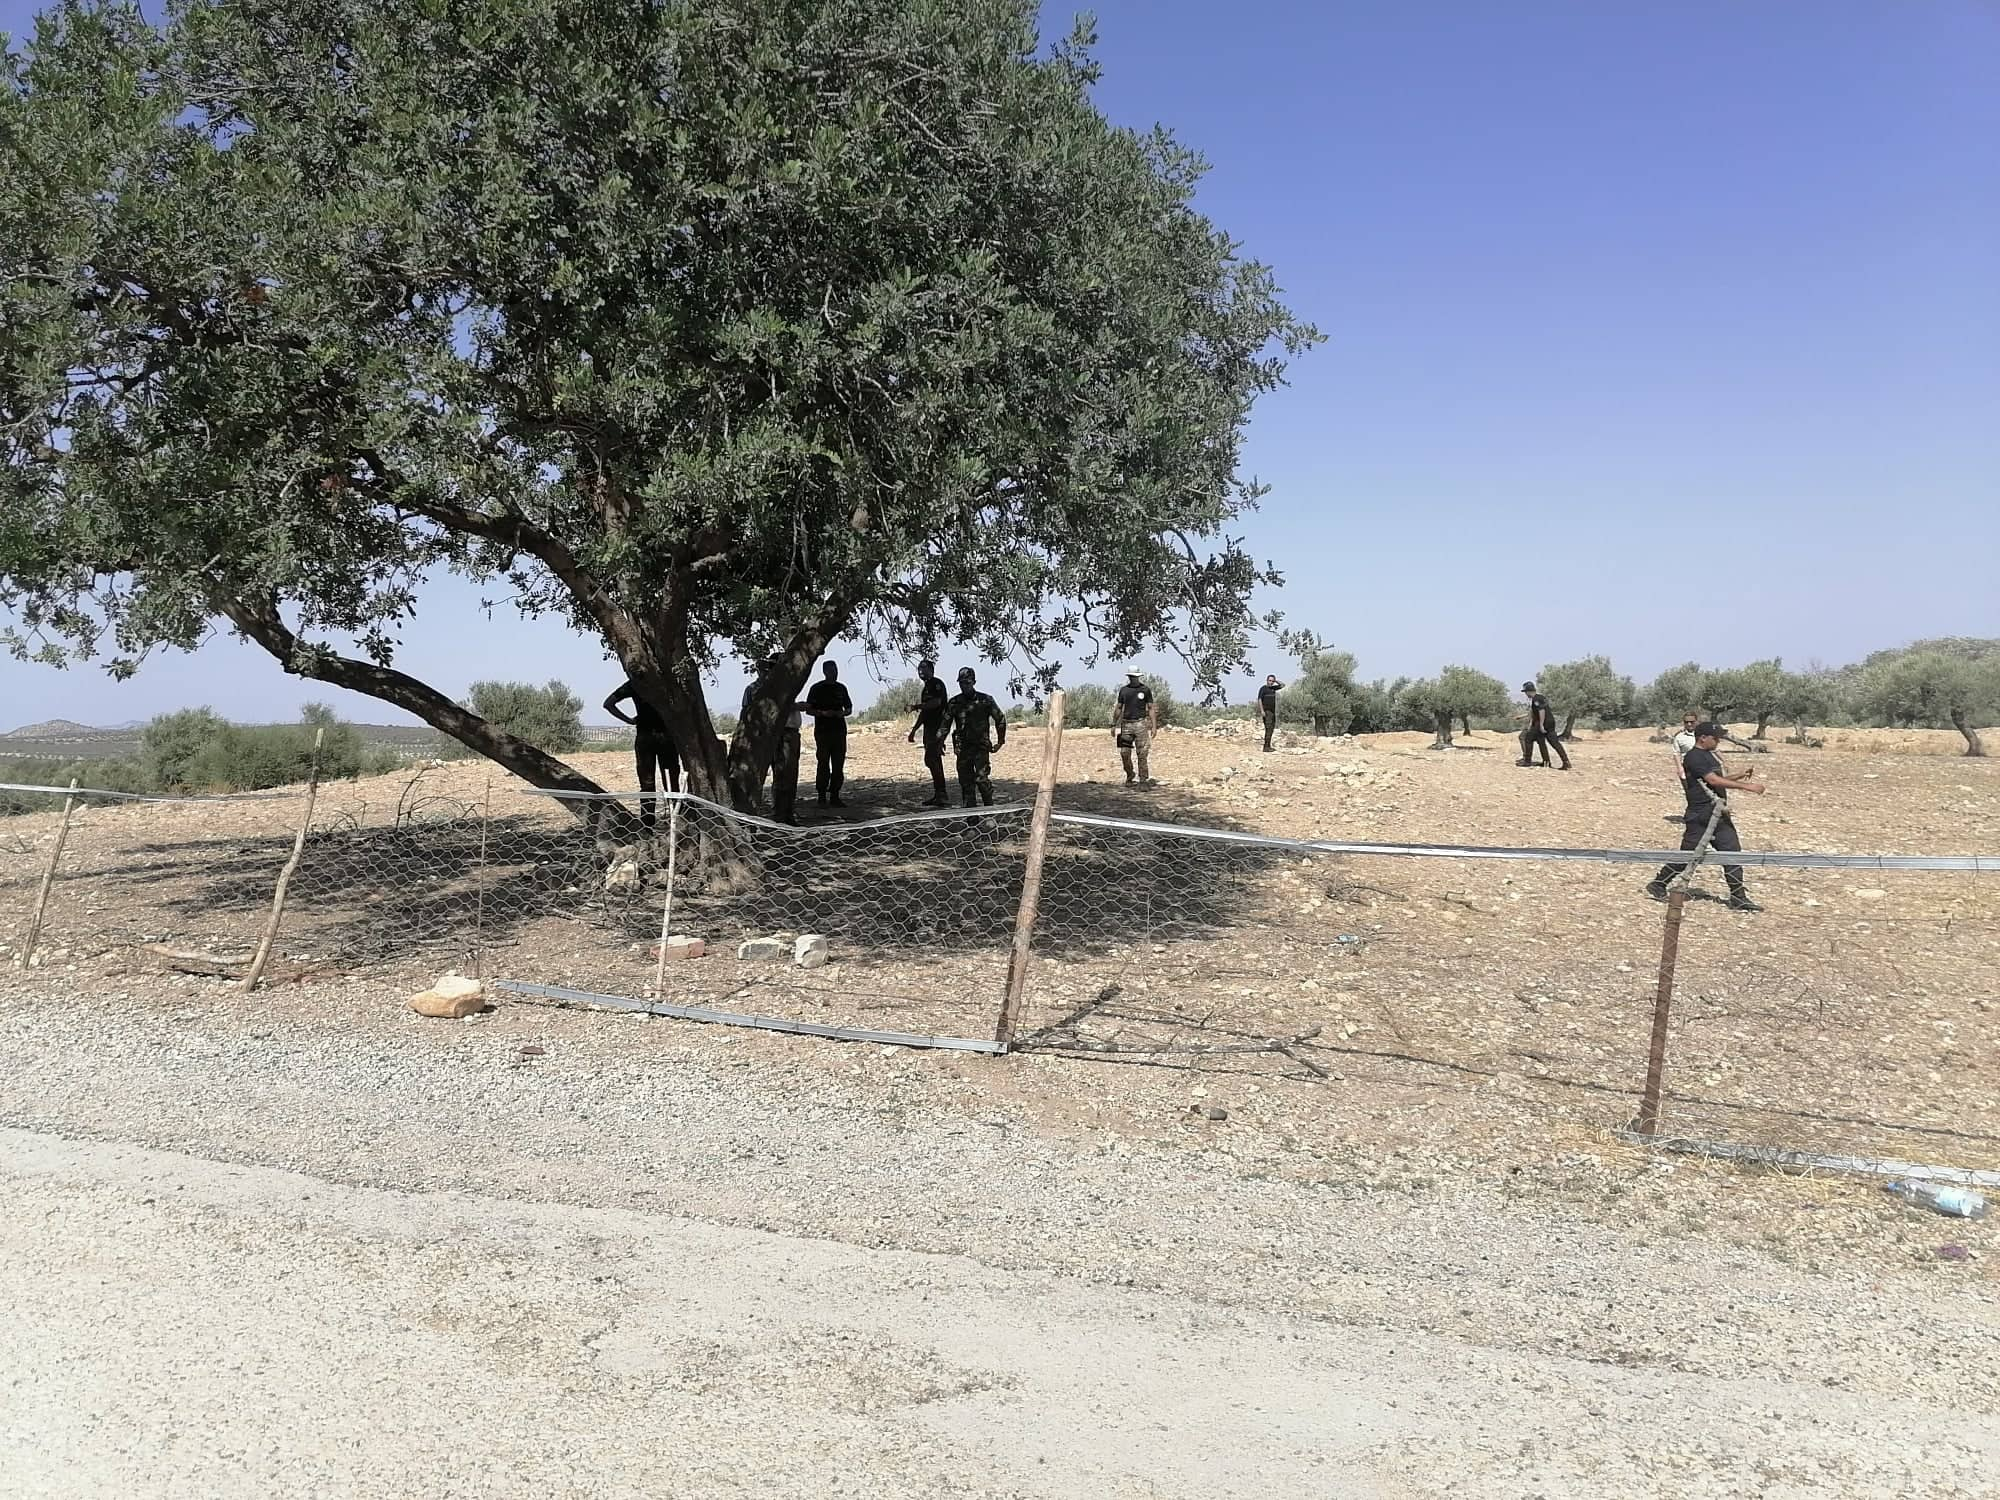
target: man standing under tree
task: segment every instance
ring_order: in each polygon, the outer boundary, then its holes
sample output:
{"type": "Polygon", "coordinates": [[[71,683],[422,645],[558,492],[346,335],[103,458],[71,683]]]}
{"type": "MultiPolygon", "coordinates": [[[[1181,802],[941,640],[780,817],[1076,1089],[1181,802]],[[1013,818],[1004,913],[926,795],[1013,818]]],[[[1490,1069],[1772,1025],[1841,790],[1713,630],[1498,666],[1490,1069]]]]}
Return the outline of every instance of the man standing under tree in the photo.
{"type": "Polygon", "coordinates": [[[1268,754],[1274,750],[1273,742],[1278,722],[1278,698],[1283,686],[1275,675],[1267,675],[1265,682],[1258,690],[1257,696],[1263,723],[1264,734],[1263,751],[1268,754]]]}
{"type": "Polygon", "coordinates": [[[670,791],[678,793],[681,788],[681,762],[662,716],[640,696],[634,683],[629,679],[604,701],[603,708],[616,719],[635,728],[634,750],[639,788],[641,826],[649,832],[655,827],[656,809],[657,771],[663,767],[670,791]],[[625,712],[617,705],[629,699],[635,708],[632,713],[625,712]]]}
{"type": "Polygon", "coordinates": [[[1550,748],[1554,749],[1561,762],[1560,768],[1566,772],[1572,769],[1570,760],[1560,738],[1556,718],[1546,696],[1537,691],[1535,682],[1523,683],[1522,689],[1528,700],[1528,725],[1521,738],[1522,757],[1516,764],[1526,767],[1534,764],[1532,750],[1539,745],[1542,765],[1546,769],[1550,764],[1550,748]]]}
{"type": "Polygon", "coordinates": [[[920,694],[918,703],[909,706],[917,716],[909,733],[908,742],[914,743],[920,731],[924,737],[924,760],[933,782],[932,796],[921,805],[928,807],[948,807],[950,803],[946,785],[943,756],[945,742],[947,690],[945,684],[935,674],[935,663],[929,659],[919,661],[920,694]]]}
{"type": "Polygon", "coordinates": [[[1153,694],[1137,670],[1127,672],[1128,681],[1118,692],[1114,735],[1128,786],[1152,784],[1149,767],[1150,747],[1157,720],[1157,709],[1153,694]]]}
{"type": "Polygon", "coordinates": [[[823,665],[823,679],[809,690],[805,703],[806,712],[813,716],[816,753],[816,798],[819,806],[845,807],[840,793],[844,785],[844,768],[847,752],[848,718],[854,710],[849,690],[839,681],[837,664],[828,660],[823,665]]]}
{"type": "Polygon", "coordinates": [[[990,771],[990,753],[1005,746],[1007,728],[1004,714],[991,696],[977,690],[975,670],[966,666],[957,675],[960,691],[945,704],[945,721],[951,735],[963,807],[994,803],[990,771]],[[989,723],[994,737],[989,739],[989,723]]]}
{"type": "MultiPolygon", "coordinates": [[[[1763,794],[1766,786],[1749,778],[1728,778],[1715,751],[1724,731],[1717,724],[1704,722],[1694,727],[1695,746],[1681,759],[1687,807],[1681,850],[1690,851],[1697,847],[1718,801],[1721,805],[1710,846],[1721,853],[1740,852],[1741,845],[1731,817],[1727,797],[1731,789],[1763,794]]],[[[1728,905],[1736,911],[1757,912],[1763,909],[1748,896],[1742,866],[1724,866],[1724,876],[1730,892],[1728,905]]],[[[1666,864],[1645,889],[1654,899],[1665,900],[1669,894],[1668,883],[1688,867],[1683,864],[1666,864]]]]}

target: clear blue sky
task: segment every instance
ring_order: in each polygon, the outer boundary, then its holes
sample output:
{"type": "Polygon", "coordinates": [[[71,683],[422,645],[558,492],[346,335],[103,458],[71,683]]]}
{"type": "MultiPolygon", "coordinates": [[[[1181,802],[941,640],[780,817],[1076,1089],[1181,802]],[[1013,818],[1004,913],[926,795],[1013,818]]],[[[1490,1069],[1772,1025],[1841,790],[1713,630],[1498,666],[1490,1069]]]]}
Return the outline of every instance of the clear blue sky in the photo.
{"type": "MultiPolygon", "coordinates": [[[[1292,304],[1330,337],[1256,413],[1246,467],[1275,489],[1245,530],[1255,551],[1281,560],[1292,584],[1271,602],[1359,656],[1365,675],[1422,674],[1464,660],[1516,683],[1548,661],[1601,651],[1641,679],[1679,660],[1846,659],[1930,634],[2000,635],[2000,10],[1995,0],[1673,0],[1607,5],[1598,0],[1346,0],[1112,0],[1098,7],[1103,109],[1122,124],[1166,123],[1212,161],[1202,207],[1278,273],[1292,304]]],[[[66,716],[110,723],[197,701],[239,718],[286,716],[307,693],[255,651],[220,643],[192,659],[163,659],[130,686],[0,662],[0,722],[66,716]]],[[[549,623],[478,619],[475,592],[444,583],[424,602],[429,644],[412,643],[401,664],[457,693],[472,676],[565,677],[594,705],[610,672],[597,649],[549,623]]],[[[31,6],[0,0],[0,25],[18,32],[31,6]]],[[[1047,32],[1066,30],[1070,6],[1048,7],[1047,32]]],[[[365,700],[344,700],[355,717],[390,717],[365,700]]]]}

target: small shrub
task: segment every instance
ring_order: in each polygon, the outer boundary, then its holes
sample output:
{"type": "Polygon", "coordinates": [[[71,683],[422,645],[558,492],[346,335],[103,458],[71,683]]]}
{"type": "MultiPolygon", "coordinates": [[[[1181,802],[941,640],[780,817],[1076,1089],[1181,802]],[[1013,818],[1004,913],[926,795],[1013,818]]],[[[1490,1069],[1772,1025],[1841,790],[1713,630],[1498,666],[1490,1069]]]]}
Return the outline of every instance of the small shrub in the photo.
{"type": "Polygon", "coordinates": [[[208,707],[198,707],[158,716],[148,722],[141,733],[141,756],[154,787],[162,791],[180,791],[198,784],[194,775],[194,764],[231,725],[208,707]]]}
{"type": "Polygon", "coordinates": [[[1067,691],[1064,709],[1066,726],[1080,728],[1105,728],[1111,726],[1116,700],[1115,691],[1103,684],[1083,683],[1067,691]]]}
{"type": "Polygon", "coordinates": [[[876,723],[914,717],[913,705],[918,702],[922,689],[922,683],[914,677],[887,686],[866,709],[853,716],[853,723],[876,723]]]}
{"type": "MultiPolygon", "coordinates": [[[[18,784],[66,788],[73,778],[81,788],[146,794],[158,790],[147,767],[138,760],[126,758],[71,760],[49,757],[0,757],[0,779],[18,784]]],[[[12,792],[0,791],[0,817],[22,815],[61,807],[60,800],[45,793],[12,792]]]]}

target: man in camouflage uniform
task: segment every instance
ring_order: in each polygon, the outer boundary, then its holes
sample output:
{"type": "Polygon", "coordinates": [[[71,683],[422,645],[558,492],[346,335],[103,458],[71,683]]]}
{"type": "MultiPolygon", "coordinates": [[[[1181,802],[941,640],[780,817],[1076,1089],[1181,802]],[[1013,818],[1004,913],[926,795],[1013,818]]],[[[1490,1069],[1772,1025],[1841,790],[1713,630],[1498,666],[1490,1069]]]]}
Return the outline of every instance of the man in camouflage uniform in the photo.
{"type": "Polygon", "coordinates": [[[946,703],[944,720],[953,745],[963,807],[994,803],[990,772],[990,753],[1005,746],[1006,717],[992,697],[976,689],[976,673],[968,666],[957,673],[960,691],[946,703]],[[989,723],[993,735],[989,741],[989,723]]]}

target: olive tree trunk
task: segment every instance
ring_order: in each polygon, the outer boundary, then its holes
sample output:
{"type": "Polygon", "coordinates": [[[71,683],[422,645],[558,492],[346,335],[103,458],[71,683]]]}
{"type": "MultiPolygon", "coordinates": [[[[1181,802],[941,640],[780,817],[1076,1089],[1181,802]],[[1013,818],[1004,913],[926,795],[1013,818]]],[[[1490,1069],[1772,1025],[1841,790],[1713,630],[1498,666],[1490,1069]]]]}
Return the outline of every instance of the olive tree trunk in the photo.
{"type": "Polygon", "coordinates": [[[1951,711],[1951,719],[1954,726],[1967,742],[1966,757],[1983,757],[1985,753],[1983,744],[1976,730],[1970,726],[1964,710],[1955,708],[1951,711]]]}

